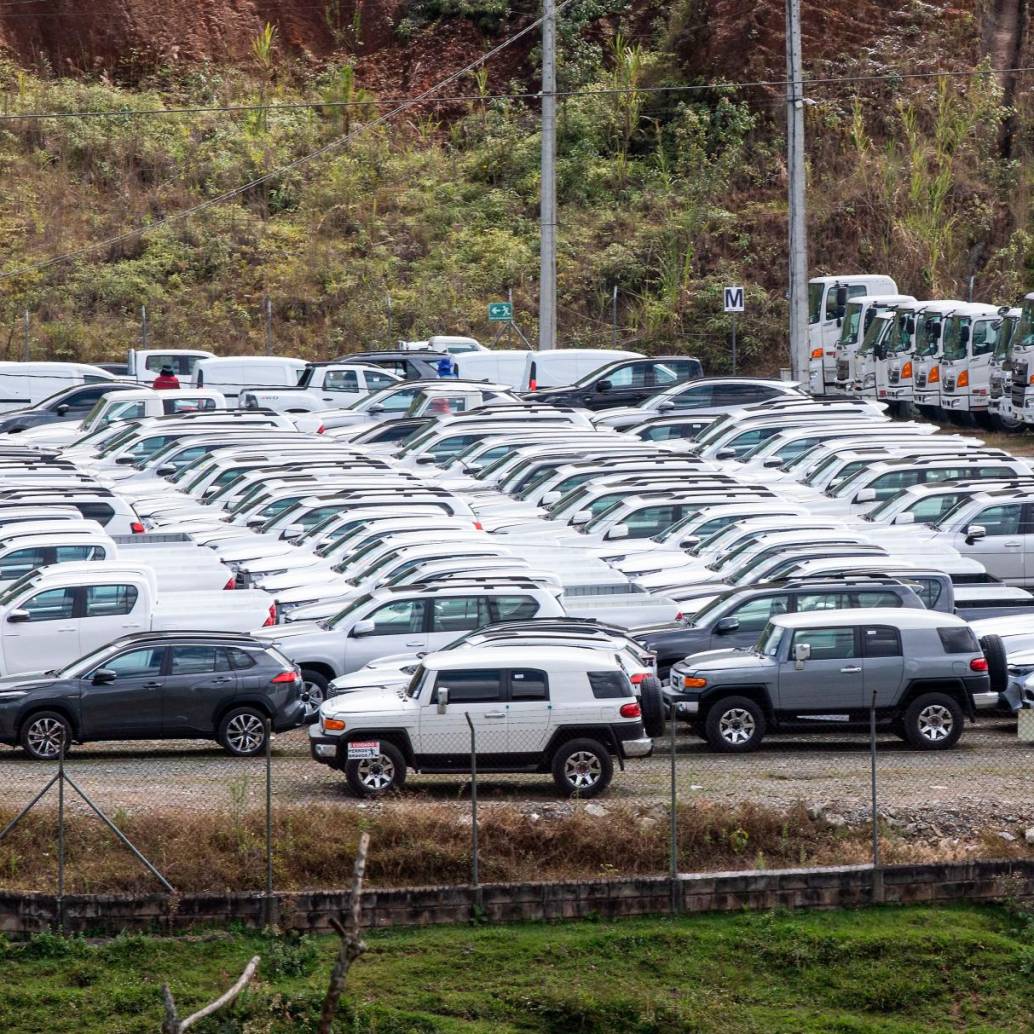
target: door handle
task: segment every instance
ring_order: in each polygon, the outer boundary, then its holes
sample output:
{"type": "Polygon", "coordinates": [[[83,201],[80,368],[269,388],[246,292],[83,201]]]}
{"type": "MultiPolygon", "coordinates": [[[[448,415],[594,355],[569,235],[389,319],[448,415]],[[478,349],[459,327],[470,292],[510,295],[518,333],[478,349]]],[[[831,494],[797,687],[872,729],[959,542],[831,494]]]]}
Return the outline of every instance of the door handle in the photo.
{"type": "Polygon", "coordinates": [[[157,681],[153,681],[144,684],[144,688],[152,689],[161,688],[162,683],[157,681]]]}
{"type": "Polygon", "coordinates": [[[423,645],[421,641],[411,641],[406,643],[406,646],[415,647],[423,645]]]}
{"type": "Polygon", "coordinates": [[[227,677],[220,678],[214,679],[212,684],[223,684],[228,683],[232,681],[232,678],[227,677]]]}
{"type": "Polygon", "coordinates": [[[862,668],[859,666],[845,666],[840,669],[840,673],[858,673],[862,671],[862,668]]]}
{"type": "Polygon", "coordinates": [[[490,713],[485,713],[484,717],[491,719],[501,719],[506,717],[505,712],[488,712],[490,713]]]}
{"type": "Polygon", "coordinates": [[[1011,548],[1018,548],[1023,544],[1018,541],[1008,541],[1004,543],[1004,547],[1011,548]]]}

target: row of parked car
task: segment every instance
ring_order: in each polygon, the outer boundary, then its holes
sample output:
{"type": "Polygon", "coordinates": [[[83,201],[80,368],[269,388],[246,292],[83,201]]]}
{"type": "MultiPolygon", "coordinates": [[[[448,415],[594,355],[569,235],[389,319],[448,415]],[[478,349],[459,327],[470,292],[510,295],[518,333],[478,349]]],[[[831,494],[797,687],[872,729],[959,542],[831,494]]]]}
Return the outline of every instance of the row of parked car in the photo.
{"type": "Polygon", "coordinates": [[[612,360],[555,395],[460,377],[411,379],[368,392],[345,407],[292,413],[251,405],[233,409],[211,388],[112,391],[81,421],[67,420],[0,438],[0,740],[47,759],[72,743],[100,739],[215,738],[234,755],[260,753],[269,734],[308,724],[313,760],[342,771],[354,792],[375,796],[401,787],[408,772],[456,772],[470,766],[470,719],[479,743],[479,770],[551,774],[562,792],[590,796],[606,788],[616,763],[644,756],[672,714],[719,752],[755,750],[769,732],[841,730],[867,725],[873,705],[879,725],[923,749],[949,748],[979,709],[1022,702],[1034,600],[1024,586],[1034,581],[1034,475],[1027,463],[970,436],[937,434],[929,423],[892,421],[876,400],[815,400],[788,382],[702,376],[696,361],[628,356],[612,360]],[[598,401],[626,382],[641,385],[636,406],[598,401]]]}

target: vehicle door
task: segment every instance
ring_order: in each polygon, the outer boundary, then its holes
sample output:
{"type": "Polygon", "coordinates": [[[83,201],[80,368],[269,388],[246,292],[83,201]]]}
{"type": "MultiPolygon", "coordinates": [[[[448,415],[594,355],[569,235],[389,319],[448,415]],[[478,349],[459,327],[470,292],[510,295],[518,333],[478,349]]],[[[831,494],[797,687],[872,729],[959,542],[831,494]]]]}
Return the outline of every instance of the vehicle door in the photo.
{"type": "Polygon", "coordinates": [[[332,406],[343,408],[360,397],[361,391],[359,382],[358,371],[351,369],[331,370],[326,372],[321,393],[322,400],[332,406]]]}
{"type": "Polygon", "coordinates": [[[871,625],[861,627],[863,660],[864,706],[889,707],[895,705],[899,698],[904,676],[904,663],[900,632],[896,627],[881,625],[871,625]]]}
{"type": "Polygon", "coordinates": [[[238,677],[232,669],[226,649],[220,646],[184,644],[169,647],[169,663],[160,694],[162,702],[162,729],[165,736],[215,733],[216,717],[233,698],[237,689],[238,677]]]}
{"type": "Polygon", "coordinates": [[[127,738],[161,738],[163,727],[162,673],[166,651],[164,647],[129,648],[104,662],[96,670],[107,670],[116,673],[113,682],[94,682],[95,672],[85,673],[82,679],[81,711],[85,738],[93,740],[127,738]]]}
{"type": "Polygon", "coordinates": [[[760,634],[773,616],[787,613],[791,607],[791,598],[787,593],[781,593],[754,599],[740,605],[721,617],[712,629],[709,644],[700,649],[748,648],[754,646],[760,634]],[[737,622],[734,628],[732,622],[737,622]]]}
{"type": "Polygon", "coordinates": [[[78,591],[75,587],[44,590],[30,597],[9,613],[2,631],[5,674],[51,669],[74,660],[87,651],[80,649],[80,622],[75,616],[78,591]]]}
{"type": "MultiPolygon", "coordinates": [[[[827,288],[821,323],[821,338],[824,351],[833,349],[839,337],[844,313],[837,305],[837,284],[829,284],[827,288]]],[[[867,286],[858,284],[841,285],[846,287],[847,301],[867,295],[867,286]]]]}
{"type": "Polygon", "coordinates": [[[83,420],[99,399],[111,392],[111,385],[96,384],[84,387],[67,395],[54,409],[55,416],[60,419],[77,420],[83,420]]]}
{"type": "Polygon", "coordinates": [[[509,670],[509,698],[506,705],[507,719],[507,748],[511,756],[510,762],[531,764],[539,759],[552,731],[550,696],[548,675],[544,670],[535,668],[515,668],[509,670]]]}
{"type": "Polygon", "coordinates": [[[370,662],[388,654],[426,651],[428,638],[425,621],[426,601],[420,598],[396,600],[382,605],[365,619],[373,623],[372,629],[360,635],[350,634],[345,649],[344,672],[357,670],[370,662]]]}
{"type": "Polygon", "coordinates": [[[652,381],[652,363],[648,360],[632,361],[612,369],[603,376],[591,383],[581,397],[582,402],[588,409],[598,410],[620,406],[634,406],[653,394],[652,381]]]}
{"type": "Polygon", "coordinates": [[[665,399],[665,402],[657,407],[660,412],[675,411],[690,411],[696,409],[710,408],[715,405],[722,404],[714,401],[716,386],[710,383],[692,385],[665,399]]]}
{"type": "Polygon", "coordinates": [[[440,597],[431,601],[430,625],[425,648],[429,651],[435,651],[447,645],[464,632],[474,630],[492,622],[488,599],[483,596],[472,595],[455,597],[440,597]]]}
{"type": "Polygon", "coordinates": [[[859,709],[863,706],[863,674],[857,630],[854,626],[822,626],[818,622],[812,628],[792,630],[788,654],[780,659],[778,677],[778,706],[781,711],[791,714],[830,714],[859,709]],[[793,659],[798,644],[809,644],[812,656],[806,661],[798,662],[793,659]]]}
{"type": "Polygon", "coordinates": [[[1025,521],[1025,505],[1020,503],[1009,503],[988,507],[968,520],[965,527],[958,529],[953,543],[961,553],[982,563],[990,574],[1011,584],[1019,584],[1028,581],[1024,547],[1027,538],[1026,531],[1029,526],[1025,521]],[[967,529],[973,526],[982,526],[986,533],[982,538],[969,540],[967,529]]]}
{"type": "Polygon", "coordinates": [[[434,684],[429,694],[426,687],[422,690],[417,751],[432,767],[470,769],[471,736],[467,716],[473,721],[478,762],[488,765],[504,759],[508,748],[506,681],[506,672],[500,668],[439,670],[434,677],[434,684]],[[438,714],[438,692],[443,687],[448,689],[448,702],[443,714],[438,714]]]}
{"type": "Polygon", "coordinates": [[[80,648],[84,653],[126,635],[148,630],[150,626],[150,615],[145,613],[145,600],[141,599],[138,588],[131,584],[104,584],[85,587],[80,628],[80,648]]]}

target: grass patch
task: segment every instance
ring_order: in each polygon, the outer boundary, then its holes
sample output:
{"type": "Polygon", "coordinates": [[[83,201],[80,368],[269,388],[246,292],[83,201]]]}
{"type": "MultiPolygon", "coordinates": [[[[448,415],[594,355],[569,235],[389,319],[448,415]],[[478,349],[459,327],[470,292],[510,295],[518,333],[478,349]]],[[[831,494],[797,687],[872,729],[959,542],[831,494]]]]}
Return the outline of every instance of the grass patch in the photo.
{"type": "MultiPolygon", "coordinates": [[[[958,906],[950,908],[891,908],[806,914],[717,915],[683,919],[370,933],[368,953],[356,966],[338,1027],[353,1034],[509,1034],[562,1031],[602,1034],[805,1032],[1029,1032],[1029,986],[1034,963],[1034,936],[1027,918],[1007,909],[958,906]]],[[[0,946],[0,1028],[8,1034],[130,1034],[158,1029],[161,983],[168,979],[183,1010],[198,1006],[229,984],[253,953],[263,956],[257,982],[231,1011],[197,1028],[199,1033],[262,1032],[277,1034],[313,1029],[336,938],[227,935],[169,940],[127,936],[97,945],[42,936],[24,944],[0,946]]]]}

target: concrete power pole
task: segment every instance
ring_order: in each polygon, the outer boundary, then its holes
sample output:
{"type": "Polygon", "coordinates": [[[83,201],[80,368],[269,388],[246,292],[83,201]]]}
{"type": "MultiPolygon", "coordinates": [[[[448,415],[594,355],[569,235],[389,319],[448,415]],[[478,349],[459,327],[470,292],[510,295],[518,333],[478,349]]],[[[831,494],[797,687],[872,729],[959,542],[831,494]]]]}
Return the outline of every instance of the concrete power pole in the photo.
{"type": "Polygon", "coordinates": [[[808,291],[805,181],[804,104],[800,20],[800,0],[786,0],[787,124],[787,151],[789,182],[789,336],[792,377],[807,384],[809,363],[807,289],[808,291]]]}
{"type": "Polygon", "coordinates": [[[556,348],[556,191],[555,168],[556,108],[556,37],[555,0],[544,0],[544,19],[542,27],[541,172],[540,201],[540,285],[539,308],[539,350],[548,350],[556,348]]]}

